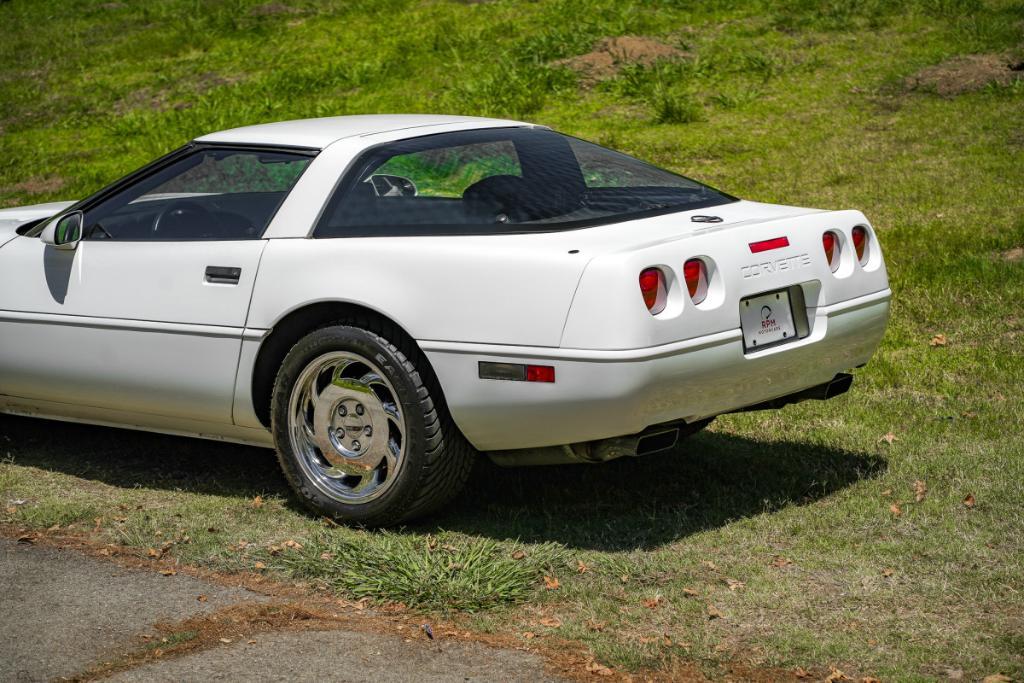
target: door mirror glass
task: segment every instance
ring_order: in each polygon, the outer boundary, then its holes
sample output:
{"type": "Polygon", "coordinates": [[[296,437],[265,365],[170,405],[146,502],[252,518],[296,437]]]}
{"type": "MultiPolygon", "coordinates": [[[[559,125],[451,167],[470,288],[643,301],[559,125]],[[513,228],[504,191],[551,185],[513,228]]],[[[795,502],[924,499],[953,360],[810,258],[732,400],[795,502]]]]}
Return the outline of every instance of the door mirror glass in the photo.
{"type": "Polygon", "coordinates": [[[43,242],[61,249],[74,250],[81,238],[84,217],[82,211],[75,211],[61,217],[47,225],[40,237],[43,242]]]}

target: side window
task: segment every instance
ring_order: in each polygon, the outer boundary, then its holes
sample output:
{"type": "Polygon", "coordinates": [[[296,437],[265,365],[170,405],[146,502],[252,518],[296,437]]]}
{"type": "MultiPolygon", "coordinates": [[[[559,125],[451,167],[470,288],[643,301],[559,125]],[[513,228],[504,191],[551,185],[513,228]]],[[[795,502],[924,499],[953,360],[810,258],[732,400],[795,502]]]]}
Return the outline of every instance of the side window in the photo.
{"type": "Polygon", "coordinates": [[[588,188],[608,188],[673,187],[696,190],[702,187],[699,183],[667,172],[659,168],[623,154],[571,137],[570,144],[588,188]]]}
{"type": "Polygon", "coordinates": [[[89,210],[85,218],[85,239],[130,241],[149,240],[238,240],[259,238],[285,197],[311,160],[309,156],[286,152],[227,149],[202,149],[141,180],[89,210]]]}

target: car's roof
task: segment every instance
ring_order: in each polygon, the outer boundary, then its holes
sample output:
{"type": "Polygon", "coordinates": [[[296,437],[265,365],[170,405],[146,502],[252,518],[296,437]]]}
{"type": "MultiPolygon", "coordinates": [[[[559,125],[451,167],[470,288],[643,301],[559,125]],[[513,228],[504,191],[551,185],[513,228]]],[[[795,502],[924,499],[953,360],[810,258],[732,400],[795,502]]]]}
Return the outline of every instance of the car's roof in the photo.
{"type": "Polygon", "coordinates": [[[291,146],[321,149],[340,139],[407,129],[464,124],[466,128],[481,127],[492,127],[497,125],[516,126],[529,125],[518,121],[462,116],[400,114],[396,115],[355,115],[286,121],[249,126],[217,132],[197,138],[197,142],[291,146]]]}

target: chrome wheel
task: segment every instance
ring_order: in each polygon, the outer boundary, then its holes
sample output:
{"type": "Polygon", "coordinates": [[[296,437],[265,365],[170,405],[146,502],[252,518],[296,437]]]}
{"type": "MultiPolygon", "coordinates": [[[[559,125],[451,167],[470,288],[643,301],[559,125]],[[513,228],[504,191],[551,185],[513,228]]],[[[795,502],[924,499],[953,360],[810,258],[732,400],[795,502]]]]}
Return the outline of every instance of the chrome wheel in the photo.
{"type": "Polygon", "coordinates": [[[326,496],[344,504],[361,504],[375,499],[389,489],[397,477],[404,463],[406,423],[397,393],[378,367],[357,353],[338,351],[321,355],[305,367],[292,389],[288,414],[291,445],[299,465],[313,485],[326,496]]]}

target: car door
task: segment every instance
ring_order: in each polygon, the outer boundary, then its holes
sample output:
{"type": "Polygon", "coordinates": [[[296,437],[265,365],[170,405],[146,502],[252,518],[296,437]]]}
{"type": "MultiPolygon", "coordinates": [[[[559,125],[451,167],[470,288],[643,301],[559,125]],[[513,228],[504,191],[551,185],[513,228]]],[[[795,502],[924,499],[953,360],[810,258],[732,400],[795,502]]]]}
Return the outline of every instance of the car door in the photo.
{"type": "Polygon", "coordinates": [[[166,416],[216,423],[230,423],[234,382],[245,321],[263,247],[262,232],[310,158],[300,153],[205,146],[174,159],[135,182],[84,208],[84,237],[75,249],[60,249],[35,237],[18,237],[0,249],[0,394],[67,405],[166,416]]]}

